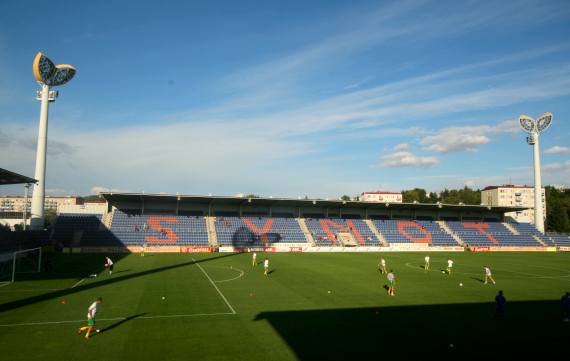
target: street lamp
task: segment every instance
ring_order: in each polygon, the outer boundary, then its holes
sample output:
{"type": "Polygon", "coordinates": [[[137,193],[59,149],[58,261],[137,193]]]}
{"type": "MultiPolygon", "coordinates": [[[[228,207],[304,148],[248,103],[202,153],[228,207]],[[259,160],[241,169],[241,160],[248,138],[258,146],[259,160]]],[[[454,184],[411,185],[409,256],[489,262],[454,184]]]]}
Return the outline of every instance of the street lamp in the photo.
{"type": "Polygon", "coordinates": [[[42,230],[44,227],[44,211],[45,179],[47,140],[48,114],[49,102],[54,102],[58,95],[58,91],[50,91],[50,87],[63,85],[73,78],[77,70],[73,66],[66,64],[54,65],[54,63],[41,52],[38,52],[33,62],[33,72],[35,79],[41,87],[41,90],[37,92],[37,99],[41,101],[40,119],[37,148],[35,175],[37,182],[34,186],[32,199],[30,229],[35,230],[42,230]]]}
{"type": "Polygon", "coordinates": [[[533,146],[534,160],[534,220],[535,226],[540,232],[544,233],[544,217],[542,197],[541,175],[540,166],[539,143],[539,137],[550,125],[553,118],[553,114],[547,111],[536,120],[526,115],[520,115],[519,119],[520,127],[530,135],[526,139],[528,144],[533,146]]]}
{"type": "Polygon", "coordinates": [[[28,201],[28,198],[29,190],[32,185],[31,183],[27,183],[25,186],[25,195],[24,199],[23,216],[23,228],[24,232],[26,230],[27,222],[28,201]]]}

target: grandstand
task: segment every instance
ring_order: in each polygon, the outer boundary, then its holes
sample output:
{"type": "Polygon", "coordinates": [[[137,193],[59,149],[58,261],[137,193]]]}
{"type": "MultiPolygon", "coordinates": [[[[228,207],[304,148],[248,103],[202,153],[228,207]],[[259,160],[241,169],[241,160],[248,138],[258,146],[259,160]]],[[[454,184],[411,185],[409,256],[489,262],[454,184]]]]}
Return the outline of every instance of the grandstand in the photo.
{"type": "MultiPolygon", "coordinates": [[[[7,252],[48,245],[49,236],[46,231],[31,231],[27,230],[23,232],[12,232],[7,230],[3,227],[0,227],[0,254],[7,252]]],[[[16,225],[29,224],[30,215],[27,210],[23,213],[17,212],[0,212],[0,226],[4,225],[12,228],[16,225]]],[[[0,169],[0,186],[4,185],[27,184],[34,184],[38,180],[1,168],[0,169]]]]}
{"type": "Polygon", "coordinates": [[[265,249],[270,247],[274,249],[334,247],[339,248],[366,247],[370,250],[381,250],[384,246],[442,247],[520,247],[569,246],[568,236],[542,234],[532,225],[515,223],[504,217],[505,213],[520,210],[520,207],[503,207],[405,203],[392,204],[361,202],[259,198],[151,195],[118,193],[105,193],[106,207],[101,207],[99,213],[74,213],[73,208],[59,214],[52,239],[69,247],[120,247],[131,250],[137,249],[144,244],[155,247],[191,247],[203,248],[265,249]]]}
{"type": "Polygon", "coordinates": [[[234,245],[242,247],[261,247],[277,243],[290,243],[295,244],[308,242],[303,233],[297,220],[291,216],[286,217],[246,216],[241,217],[233,216],[221,216],[215,218],[215,229],[219,245],[234,245]]]}
{"type": "Polygon", "coordinates": [[[412,221],[384,220],[374,220],[374,225],[389,243],[413,243],[415,242],[441,246],[457,246],[461,245],[437,222],[422,220],[412,221]]]}
{"type": "Polygon", "coordinates": [[[111,233],[125,245],[140,245],[146,242],[167,245],[202,246],[206,246],[209,244],[208,235],[205,218],[197,215],[183,215],[161,214],[141,215],[140,212],[129,210],[122,211],[117,209],[112,217],[111,233]]]}
{"type": "Polygon", "coordinates": [[[508,229],[505,224],[497,222],[463,222],[453,221],[447,223],[455,234],[457,234],[468,246],[523,246],[541,246],[541,243],[528,234],[517,234],[508,229]]]}

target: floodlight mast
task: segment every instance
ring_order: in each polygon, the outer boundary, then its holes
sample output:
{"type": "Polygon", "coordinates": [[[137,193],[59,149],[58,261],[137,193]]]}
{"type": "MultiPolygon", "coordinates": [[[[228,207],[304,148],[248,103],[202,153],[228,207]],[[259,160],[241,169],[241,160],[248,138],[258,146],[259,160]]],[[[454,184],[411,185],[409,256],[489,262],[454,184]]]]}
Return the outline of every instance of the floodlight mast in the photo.
{"type": "Polygon", "coordinates": [[[44,210],[47,143],[48,116],[49,102],[54,102],[58,95],[58,91],[50,91],[50,86],[57,86],[65,84],[74,76],[76,71],[74,67],[66,64],[54,65],[52,61],[39,51],[33,62],[33,71],[35,79],[41,87],[41,90],[37,92],[37,99],[41,102],[39,127],[36,159],[35,178],[38,182],[34,184],[31,209],[30,230],[40,230],[44,229],[44,210]]]}
{"type": "Polygon", "coordinates": [[[534,166],[534,223],[536,228],[543,233],[545,232],[544,225],[544,213],[542,197],[541,172],[540,163],[539,137],[551,124],[553,117],[552,113],[547,112],[543,114],[536,120],[526,115],[521,115],[519,118],[519,122],[522,129],[530,135],[526,139],[528,144],[533,146],[534,166]]]}

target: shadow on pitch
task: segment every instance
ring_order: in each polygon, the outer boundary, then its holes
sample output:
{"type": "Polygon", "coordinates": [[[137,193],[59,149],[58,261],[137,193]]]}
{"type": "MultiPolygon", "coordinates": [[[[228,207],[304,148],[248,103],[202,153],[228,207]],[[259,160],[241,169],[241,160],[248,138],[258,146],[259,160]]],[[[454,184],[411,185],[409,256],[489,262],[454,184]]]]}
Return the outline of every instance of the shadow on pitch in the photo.
{"type": "Polygon", "coordinates": [[[101,333],[107,332],[127,322],[142,316],[146,315],[146,311],[145,313],[142,313],[130,316],[126,318],[112,324],[106,327],[101,329],[100,332],[101,333]]]}
{"type": "Polygon", "coordinates": [[[478,277],[469,277],[472,279],[481,283],[484,283],[484,280],[478,277]]]}
{"type": "Polygon", "coordinates": [[[128,269],[124,270],[114,271],[113,274],[114,275],[122,273],[129,272],[131,271],[131,269],[128,269]]]}
{"type": "Polygon", "coordinates": [[[67,296],[76,293],[81,292],[116,283],[132,279],[162,272],[187,266],[234,256],[240,253],[229,253],[224,255],[210,257],[194,261],[185,262],[168,266],[161,267],[140,272],[119,276],[112,276],[101,281],[81,285],[73,288],[69,288],[30,297],[9,302],[0,305],[0,312],[4,312],[44,301],[67,296]]]}
{"type": "Polygon", "coordinates": [[[559,301],[530,301],[526,302],[508,302],[505,320],[498,321],[493,319],[495,307],[493,303],[399,306],[343,309],[261,312],[253,320],[268,322],[289,346],[299,360],[381,360],[393,355],[397,359],[405,359],[415,355],[419,358],[462,357],[472,360],[475,355],[495,359],[502,355],[504,359],[512,359],[513,355],[526,355],[537,354],[553,356],[566,353],[570,331],[570,324],[562,322],[559,301]]]}

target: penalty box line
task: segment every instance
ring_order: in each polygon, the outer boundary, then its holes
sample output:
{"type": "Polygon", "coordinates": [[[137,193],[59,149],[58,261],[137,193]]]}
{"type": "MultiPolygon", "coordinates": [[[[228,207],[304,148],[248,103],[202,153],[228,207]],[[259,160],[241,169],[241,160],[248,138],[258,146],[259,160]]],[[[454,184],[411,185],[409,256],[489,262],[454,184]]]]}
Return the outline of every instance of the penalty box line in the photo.
{"type": "Polygon", "coordinates": [[[195,265],[199,268],[219,294],[229,309],[230,309],[231,313],[235,315],[237,313],[227,299],[220,290],[215,283],[210,277],[208,274],[194,258],[192,258],[193,261],[195,265]]]}
{"type": "MultiPolygon", "coordinates": [[[[136,319],[151,319],[174,318],[184,318],[189,317],[210,316],[233,315],[236,313],[226,312],[221,313],[202,313],[190,314],[168,315],[142,316],[134,318],[136,319]]],[[[0,327],[32,326],[54,325],[76,323],[84,323],[86,320],[68,320],[64,321],[52,321],[38,322],[22,323],[4,324],[0,324],[0,327]]],[[[116,321],[128,319],[130,317],[117,317],[111,318],[96,319],[101,322],[108,321],[116,321]]]]}

